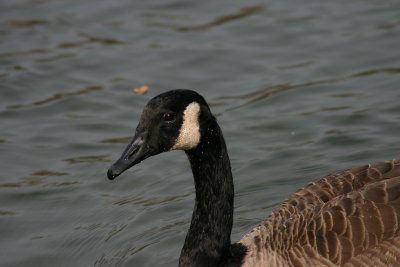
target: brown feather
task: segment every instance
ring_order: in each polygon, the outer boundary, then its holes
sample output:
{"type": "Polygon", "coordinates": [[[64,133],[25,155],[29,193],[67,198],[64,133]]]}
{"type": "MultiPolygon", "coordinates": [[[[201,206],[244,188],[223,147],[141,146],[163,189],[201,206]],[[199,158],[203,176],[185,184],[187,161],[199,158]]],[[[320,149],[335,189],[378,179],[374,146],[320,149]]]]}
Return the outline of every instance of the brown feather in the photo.
{"type": "Polygon", "coordinates": [[[239,241],[249,249],[244,261],[244,266],[375,266],[399,265],[400,255],[400,235],[399,231],[400,209],[400,159],[390,161],[358,167],[330,175],[310,183],[290,196],[264,221],[252,231],[239,241]]]}

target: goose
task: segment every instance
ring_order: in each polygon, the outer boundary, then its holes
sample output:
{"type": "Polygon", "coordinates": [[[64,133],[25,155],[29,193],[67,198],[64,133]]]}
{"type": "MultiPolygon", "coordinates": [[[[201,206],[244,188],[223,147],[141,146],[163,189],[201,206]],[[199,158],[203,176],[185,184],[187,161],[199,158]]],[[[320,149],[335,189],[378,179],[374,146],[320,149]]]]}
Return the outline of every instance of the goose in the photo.
{"type": "Polygon", "coordinates": [[[335,173],[309,183],[288,197],[268,217],[236,243],[231,244],[231,235],[234,205],[234,188],[229,157],[222,132],[205,99],[195,91],[179,89],[165,92],[151,99],[144,108],[133,138],[117,161],[108,169],[107,176],[112,180],[129,168],[154,155],[173,150],[184,150],[190,163],[195,185],[195,203],[190,226],[179,259],[179,266],[366,266],[399,266],[400,254],[400,236],[399,232],[400,212],[400,159],[362,166],[335,173]]]}

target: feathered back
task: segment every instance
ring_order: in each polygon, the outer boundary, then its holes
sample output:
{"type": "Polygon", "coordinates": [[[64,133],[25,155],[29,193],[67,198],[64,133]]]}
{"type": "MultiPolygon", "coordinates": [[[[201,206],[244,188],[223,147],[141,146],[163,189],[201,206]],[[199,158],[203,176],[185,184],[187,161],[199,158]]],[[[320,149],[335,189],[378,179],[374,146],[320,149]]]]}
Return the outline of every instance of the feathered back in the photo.
{"type": "Polygon", "coordinates": [[[244,266],[358,266],[362,265],[395,266],[399,264],[400,256],[400,237],[399,233],[400,209],[400,159],[359,167],[330,175],[310,183],[290,196],[264,221],[239,241],[249,249],[244,261],[244,266]]]}

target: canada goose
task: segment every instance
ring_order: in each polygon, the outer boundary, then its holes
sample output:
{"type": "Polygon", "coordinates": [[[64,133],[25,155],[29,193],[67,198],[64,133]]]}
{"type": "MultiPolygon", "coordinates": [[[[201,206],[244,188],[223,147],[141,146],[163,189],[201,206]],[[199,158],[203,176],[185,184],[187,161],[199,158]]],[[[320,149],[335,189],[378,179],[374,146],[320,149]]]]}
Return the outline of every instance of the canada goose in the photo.
{"type": "Polygon", "coordinates": [[[171,150],[184,150],[190,162],[195,184],[196,198],[190,228],[186,237],[179,261],[179,266],[365,266],[399,266],[400,252],[399,218],[400,214],[400,159],[355,168],[330,175],[310,183],[290,196],[268,217],[237,243],[231,245],[230,238],[233,219],[233,208],[234,190],[230,162],[222,132],[203,97],[191,90],[172,90],[159,95],[150,100],[145,107],[133,138],[121,156],[110,168],[107,174],[109,179],[113,179],[129,168],[151,156],[171,150]]]}

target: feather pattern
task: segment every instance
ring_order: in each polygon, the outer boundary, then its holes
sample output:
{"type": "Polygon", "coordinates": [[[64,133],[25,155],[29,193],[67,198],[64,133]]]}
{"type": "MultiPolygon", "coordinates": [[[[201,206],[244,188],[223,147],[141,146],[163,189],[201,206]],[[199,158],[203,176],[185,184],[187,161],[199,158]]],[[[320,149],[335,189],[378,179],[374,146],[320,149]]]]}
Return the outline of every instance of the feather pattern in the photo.
{"type": "Polygon", "coordinates": [[[241,239],[240,243],[247,247],[248,251],[243,262],[243,266],[362,266],[366,265],[387,266],[396,266],[400,258],[400,237],[399,233],[400,205],[400,158],[395,160],[359,167],[333,174],[310,183],[290,196],[264,221],[241,239]]]}

